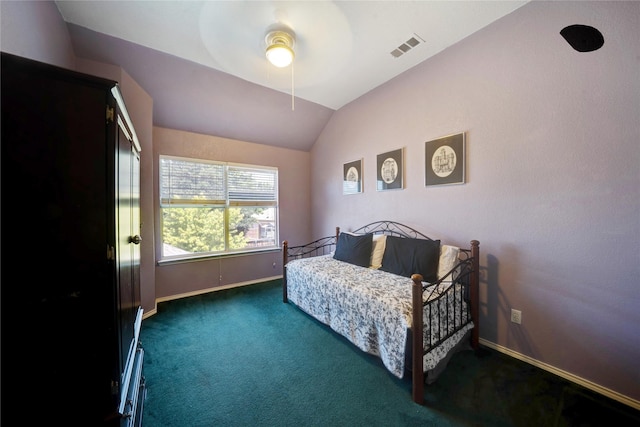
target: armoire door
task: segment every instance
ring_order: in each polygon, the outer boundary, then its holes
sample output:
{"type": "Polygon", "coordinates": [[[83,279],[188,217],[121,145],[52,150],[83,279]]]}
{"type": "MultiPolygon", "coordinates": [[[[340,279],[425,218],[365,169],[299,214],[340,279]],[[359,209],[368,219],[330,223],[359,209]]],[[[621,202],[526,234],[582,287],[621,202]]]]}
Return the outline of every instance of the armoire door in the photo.
{"type": "Polygon", "coordinates": [[[120,316],[120,359],[123,367],[135,349],[135,341],[136,319],[141,302],[139,285],[140,275],[140,215],[139,190],[140,172],[139,155],[134,144],[130,131],[120,118],[118,124],[117,147],[117,192],[116,196],[117,204],[117,238],[118,246],[116,251],[119,279],[118,293],[120,316]]]}

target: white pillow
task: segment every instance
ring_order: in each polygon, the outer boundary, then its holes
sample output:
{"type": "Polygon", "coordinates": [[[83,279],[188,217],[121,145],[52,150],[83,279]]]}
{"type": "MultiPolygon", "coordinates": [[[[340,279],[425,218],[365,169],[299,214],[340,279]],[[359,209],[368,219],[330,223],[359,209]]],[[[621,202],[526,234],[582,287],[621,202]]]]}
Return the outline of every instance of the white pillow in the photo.
{"type": "MultiPolygon", "coordinates": [[[[458,262],[458,258],[460,249],[458,247],[447,245],[441,245],[440,250],[440,255],[438,267],[438,279],[442,278],[446,274],[453,269],[458,262]]],[[[450,275],[448,279],[452,279],[450,275]]]]}
{"type": "Polygon", "coordinates": [[[371,258],[370,263],[370,268],[379,269],[382,265],[382,261],[386,244],[386,235],[382,234],[374,234],[373,239],[373,245],[371,258]]]}

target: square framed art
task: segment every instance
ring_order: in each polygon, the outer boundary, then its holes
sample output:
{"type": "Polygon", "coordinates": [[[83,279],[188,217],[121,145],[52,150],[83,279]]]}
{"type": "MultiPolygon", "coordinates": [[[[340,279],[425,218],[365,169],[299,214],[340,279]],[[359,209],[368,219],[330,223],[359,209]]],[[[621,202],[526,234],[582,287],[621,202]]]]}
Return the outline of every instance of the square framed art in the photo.
{"type": "Polygon", "coordinates": [[[380,154],[377,155],[377,182],[376,187],[378,191],[392,190],[397,189],[403,189],[404,163],[404,148],[380,154]]]}
{"type": "Polygon", "coordinates": [[[362,159],[350,162],[343,164],[343,194],[347,195],[351,194],[363,193],[363,180],[362,169],[363,163],[362,159]]]}
{"type": "Polygon", "coordinates": [[[465,133],[459,133],[425,142],[425,186],[432,186],[456,184],[463,184],[465,181],[466,158],[465,141],[465,133]]]}

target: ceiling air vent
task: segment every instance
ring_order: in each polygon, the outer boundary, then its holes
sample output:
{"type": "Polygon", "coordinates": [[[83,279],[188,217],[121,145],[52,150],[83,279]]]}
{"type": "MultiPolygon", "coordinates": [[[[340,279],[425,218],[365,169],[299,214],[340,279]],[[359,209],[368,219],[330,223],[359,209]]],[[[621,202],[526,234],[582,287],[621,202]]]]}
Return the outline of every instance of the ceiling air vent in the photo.
{"type": "Polygon", "coordinates": [[[391,54],[395,59],[406,53],[417,46],[424,41],[421,37],[414,33],[414,36],[410,38],[405,42],[396,48],[392,52],[391,50],[391,54]]]}

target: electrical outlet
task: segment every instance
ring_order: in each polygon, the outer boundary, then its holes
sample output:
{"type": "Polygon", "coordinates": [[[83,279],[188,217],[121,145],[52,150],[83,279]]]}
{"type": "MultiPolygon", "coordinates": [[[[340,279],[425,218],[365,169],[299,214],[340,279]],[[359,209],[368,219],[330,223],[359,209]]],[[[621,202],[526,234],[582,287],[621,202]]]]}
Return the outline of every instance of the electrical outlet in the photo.
{"type": "Polygon", "coordinates": [[[521,324],[522,318],[522,314],[520,310],[511,309],[511,322],[518,324],[521,324]]]}

